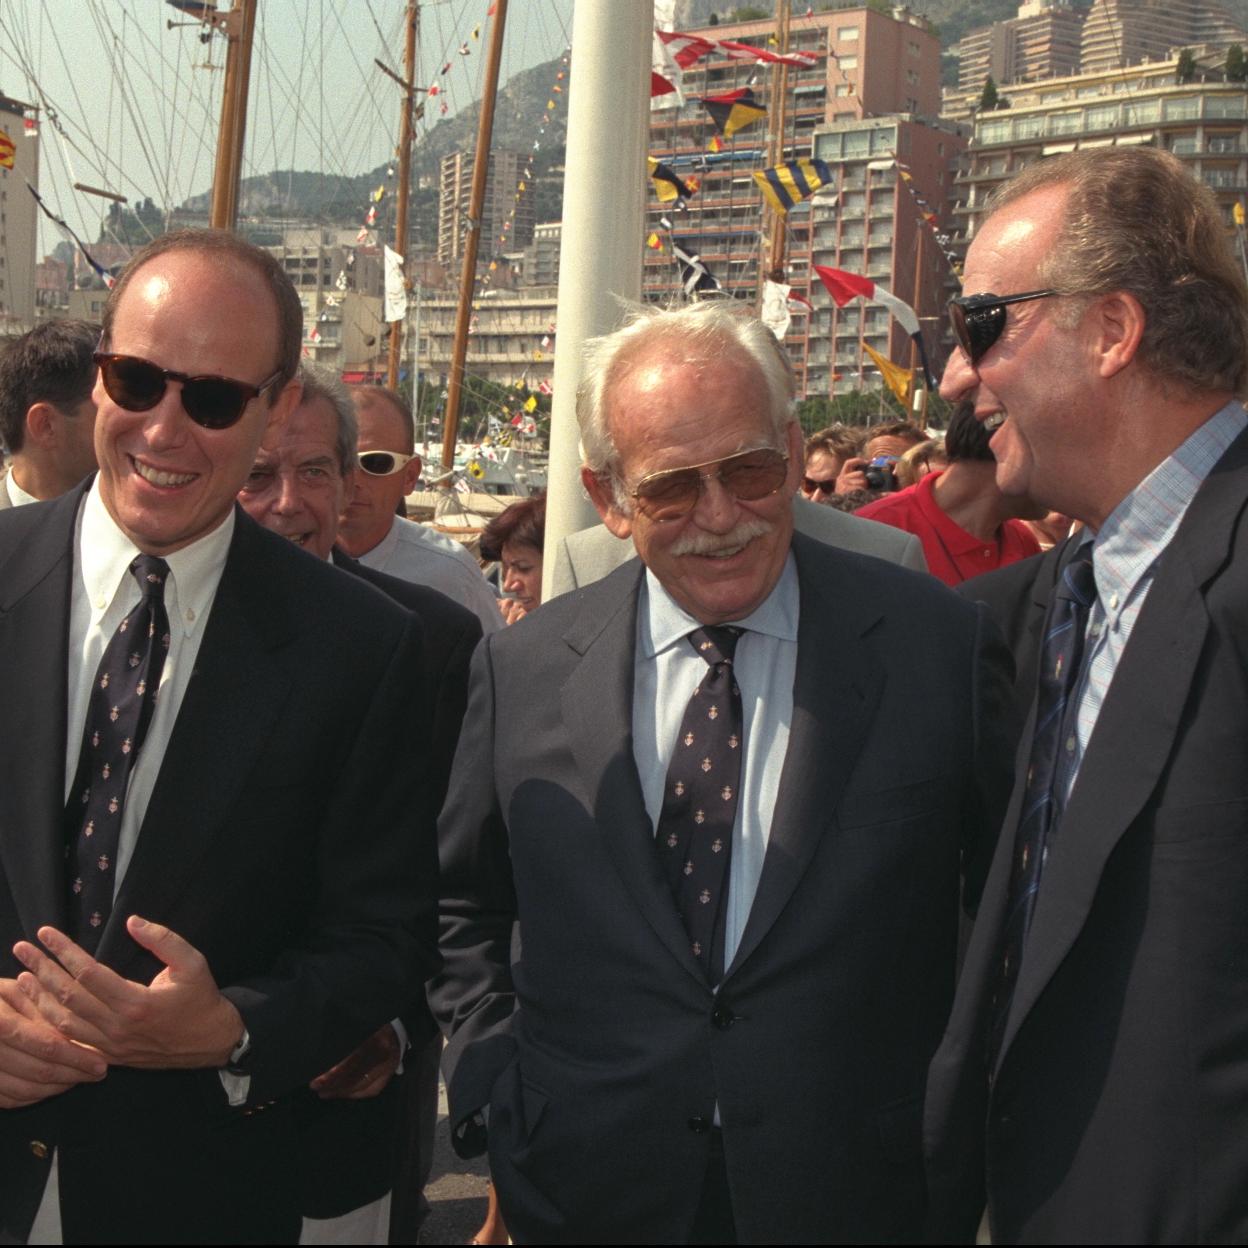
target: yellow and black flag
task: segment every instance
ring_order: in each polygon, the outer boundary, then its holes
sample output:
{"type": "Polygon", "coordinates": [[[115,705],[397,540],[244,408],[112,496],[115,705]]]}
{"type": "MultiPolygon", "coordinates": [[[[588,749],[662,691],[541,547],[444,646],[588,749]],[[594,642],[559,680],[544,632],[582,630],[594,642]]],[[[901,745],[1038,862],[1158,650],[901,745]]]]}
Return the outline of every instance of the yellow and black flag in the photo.
{"type": "Polygon", "coordinates": [[[791,207],[812,195],[819,189],[833,180],[833,173],[827,163],[818,159],[804,157],[788,161],[778,166],[754,172],[753,176],[770,205],[779,213],[786,213],[791,207]]]}
{"type": "Polygon", "coordinates": [[[718,95],[702,97],[702,102],[718,131],[728,140],[738,131],[766,117],[766,108],[758,103],[751,89],[747,87],[718,95]]]}
{"type": "Polygon", "coordinates": [[[694,191],[666,165],[652,157],[648,157],[648,174],[654,184],[658,199],[664,203],[691,198],[694,191]]]}

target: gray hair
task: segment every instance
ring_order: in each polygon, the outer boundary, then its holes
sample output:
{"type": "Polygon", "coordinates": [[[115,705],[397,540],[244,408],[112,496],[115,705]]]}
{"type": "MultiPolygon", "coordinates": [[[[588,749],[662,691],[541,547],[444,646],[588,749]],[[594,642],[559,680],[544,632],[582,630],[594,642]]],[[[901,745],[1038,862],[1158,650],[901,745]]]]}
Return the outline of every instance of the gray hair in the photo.
{"type": "Polygon", "coordinates": [[[354,470],[357,460],[358,424],[355,409],[349,390],[333,371],[319,365],[305,362],[300,365],[297,376],[303,387],[301,405],[320,399],[328,403],[336,415],[336,448],[341,471],[344,477],[354,470]]]}
{"type": "Polygon", "coordinates": [[[621,329],[587,340],[582,349],[586,369],[577,393],[576,406],[584,463],[596,476],[618,475],[618,453],[606,419],[608,389],[619,384],[630,370],[652,353],[647,348],[662,344],[677,360],[690,365],[721,362],[725,356],[742,355],[758,368],[770,396],[770,414],[778,442],[782,443],[792,416],[795,388],[789,360],[773,334],[762,322],[729,300],[710,300],[673,309],[636,308],[621,329]]]}

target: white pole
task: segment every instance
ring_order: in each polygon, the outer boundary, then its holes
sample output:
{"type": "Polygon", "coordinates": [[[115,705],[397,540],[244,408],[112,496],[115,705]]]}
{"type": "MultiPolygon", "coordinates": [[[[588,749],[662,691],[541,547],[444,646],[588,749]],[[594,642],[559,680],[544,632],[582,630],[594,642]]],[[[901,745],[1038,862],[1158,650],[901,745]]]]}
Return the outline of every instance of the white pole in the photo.
{"type": "Polygon", "coordinates": [[[556,340],[543,577],[543,595],[550,594],[558,543],[567,535],[599,521],[581,485],[579,437],[575,414],[575,395],[581,376],[581,349],[585,339],[617,328],[626,313],[619,300],[640,302],[653,14],[653,0],[578,0],[574,10],[556,340]]]}

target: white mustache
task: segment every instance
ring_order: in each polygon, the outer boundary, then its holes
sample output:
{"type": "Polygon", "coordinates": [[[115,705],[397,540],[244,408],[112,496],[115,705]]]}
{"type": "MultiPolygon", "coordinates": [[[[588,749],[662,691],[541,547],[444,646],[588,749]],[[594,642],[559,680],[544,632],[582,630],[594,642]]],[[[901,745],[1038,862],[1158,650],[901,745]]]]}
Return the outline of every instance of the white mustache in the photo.
{"type": "Polygon", "coordinates": [[[740,521],[728,533],[718,534],[695,530],[674,541],[668,552],[675,557],[690,555],[713,555],[737,550],[756,539],[770,534],[775,525],[771,522],[756,517],[740,521]]]}

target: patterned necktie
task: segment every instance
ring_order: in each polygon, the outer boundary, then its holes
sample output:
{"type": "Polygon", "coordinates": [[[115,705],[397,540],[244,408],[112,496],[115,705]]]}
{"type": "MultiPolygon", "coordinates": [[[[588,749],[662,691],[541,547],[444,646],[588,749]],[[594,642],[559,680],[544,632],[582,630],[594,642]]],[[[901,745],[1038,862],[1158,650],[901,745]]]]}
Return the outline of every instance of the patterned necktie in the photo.
{"type": "Polygon", "coordinates": [[[66,852],[71,936],[87,951],[93,954],[112,906],[119,837],[127,786],[151,720],[165,658],[170,644],[170,630],[163,597],[168,568],[164,560],[140,553],[128,567],[143,593],[140,602],[122,621],[103,654],[91,693],[77,769],[66,810],[66,852]]]}
{"type": "Polygon", "coordinates": [[[724,937],[732,837],[737,807],[742,750],[742,712],[740,691],[732,671],[733,654],[742,629],[727,626],[707,627],[694,630],[687,639],[710,667],[687,705],[668,772],[656,840],[693,953],[712,984],[721,979],[724,967],[724,937]]]}
{"type": "Polygon", "coordinates": [[[1019,823],[1016,831],[1006,921],[998,951],[999,960],[991,1003],[989,1056],[990,1068],[996,1063],[1048,852],[1048,843],[1053,837],[1075,748],[1073,695],[1078,681],[1089,614],[1097,593],[1093,570],[1092,543],[1085,543],[1063,570],[1049,608],[1040,658],[1034,732],[1019,823]]]}

